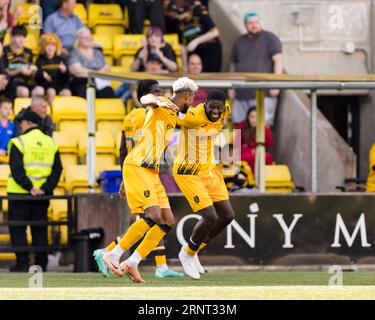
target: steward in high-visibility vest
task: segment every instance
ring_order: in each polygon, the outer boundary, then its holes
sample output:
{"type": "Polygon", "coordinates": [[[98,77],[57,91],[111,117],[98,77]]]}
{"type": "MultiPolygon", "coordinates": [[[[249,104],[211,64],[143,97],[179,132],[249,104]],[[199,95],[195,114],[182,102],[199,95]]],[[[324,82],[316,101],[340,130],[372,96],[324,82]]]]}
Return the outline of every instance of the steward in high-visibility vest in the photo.
{"type": "MultiPolygon", "coordinates": [[[[8,195],[30,195],[34,196],[51,195],[54,189],[58,184],[62,170],[61,160],[57,147],[52,138],[46,135],[40,130],[38,126],[41,122],[41,118],[35,113],[31,111],[26,111],[22,116],[20,120],[20,124],[22,135],[18,137],[11,139],[8,146],[9,154],[10,175],[8,179],[7,188],[8,195]]],[[[10,200],[8,221],[48,221],[47,214],[49,204],[49,200],[10,200]]],[[[10,226],[9,227],[13,247],[27,247],[26,226],[10,226]]],[[[40,247],[44,247],[48,245],[47,226],[34,226],[30,225],[32,237],[33,246],[40,247]]],[[[11,268],[11,271],[24,272],[28,272],[29,260],[27,251],[16,252],[17,260],[16,265],[11,268]]],[[[38,251],[35,255],[35,264],[46,270],[48,259],[47,251],[38,251]]]]}

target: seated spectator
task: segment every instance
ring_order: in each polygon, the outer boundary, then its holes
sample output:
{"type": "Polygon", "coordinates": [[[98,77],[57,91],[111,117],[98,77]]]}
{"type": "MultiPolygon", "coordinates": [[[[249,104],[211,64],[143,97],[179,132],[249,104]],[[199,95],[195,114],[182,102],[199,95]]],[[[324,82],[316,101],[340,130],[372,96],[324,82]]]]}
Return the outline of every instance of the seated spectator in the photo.
{"type": "MultiPolygon", "coordinates": [[[[188,73],[195,74],[199,74],[202,72],[203,68],[202,61],[199,55],[198,55],[194,53],[190,55],[189,54],[188,63],[188,73]]],[[[201,103],[205,102],[209,91],[210,90],[206,89],[199,88],[195,95],[195,97],[193,101],[192,106],[196,106],[201,103]]]]}
{"type": "Polygon", "coordinates": [[[163,33],[161,29],[157,27],[151,27],[148,31],[146,37],[147,42],[145,46],[138,50],[135,57],[136,57],[131,67],[132,71],[145,71],[147,62],[150,61],[150,57],[153,56],[152,61],[155,61],[157,57],[161,62],[162,66],[162,70],[169,72],[176,72],[178,68],[177,62],[176,55],[172,48],[169,44],[165,42],[163,37],[163,33]]]}
{"type": "MultiPolygon", "coordinates": [[[[110,68],[107,63],[101,50],[93,46],[93,41],[91,32],[88,28],[84,27],[77,32],[74,48],[70,55],[68,63],[70,73],[74,76],[71,85],[71,89],[74,95],[86,98],[86,90],[89,73],[91,71],[110,71],[110,68]]],[[[97,79],[95,81],[97,98],[114,98],[114,92],[110,85],[110,82],[97,79]]]]}
{"type": "MultiPolygon", "coordinates": [[[[282,45],[280,40],[274,33],[264,30],[259,15],[255,12],[247,12],[244,17],[244,23],[247,30],[247,33],[239,37],[235,42],[232,51],[230,71],[235,72],[248,72],[281,74],[283,71],[283,64],[282,45]]],[[[229,90],[229,96],[233,100],[232,122],[236,124],[245,121],[248,110],[256,105],[256,97],[255,90],[246,89],[229,90]]],[[[265,118],[268,125],[273,127],[277,103],[277,98],[279,94],[279,89],[273,89],[265,91],[265,118]]]]}
{"type": "Polygon", "coordinates": [[[163,5],[163,0],[133,0],[127,1],[128,11],[128,15],[130,32],[134,34],[142,34],[143,32],[144,22],[147,17],[150,20],[151,26],[155,26],[159,28],[164,32],[165,30],[165,23],[163,5]]]}
{"type": "MultiPolygon", "coordinates": [[[[4,63],[3,59],[0,59],[0,94],[1,94],[5,93],[7,87],[9,80],[8,82],[8,77],[7,77],[4,65],[4,63]]],[[[1,57],[3,53],[2,48],[0,45],[0,55],[1,57]]]]}
{"type": "MultiPolygon", "coordinates": [[[[174,12],[175,19],[178,21],[178,25],[180,40],[186,47],[187,53],[195,53],[199,55],[203,62],[203,72],[221,72],[222,54],[222,50],[221,43],[219,39],[219,32],[208,12],[207,8],[198,1],[193,3],[189,0],[172,0],[165,11],[170,12],[174,12]]],[[[186,51],[185,53],[185,65],[186,67],[186,51]]]]}
{"type": "Polygon", "coordinates": [[[19,12],[17,10],[15,14],[12,14],[9,10],[9,8],[10,0],[0,0],[0,44],[3,44],[5,36],[7,31],[16,25],[17,21],[16,20],[18,16],[19,12]]]}
{"type": "Polygon", "coordinates": [[[12,102],[8,99],[4,98],[0,100],[0,162],[2,161],[1,158],[4,159],[8,154],[8,144],[9,140],[15,137],[15,126],[13,122],[9,119],[12,113],[12,102]]]}
{"type": "Polygon", "coordinates": [[[52,121],[51,117],[48,115],[48,111],[49,105],[47,99],[43,96],[33,96],[32,99],[31,106],[22,109],[15,117],[14,121],[16,128],[16,136],[21,135],[20,120],[23,116],[26,110],[30,110],[38,115],[42,120],[42,121],[39,127],[42,132],[48,136],[52,136],[53,132],[55,129],[55,125],[52,121]]]}
{"type": "Polygon", "coordinates": [[[60,40],[57,35],[50,33],[46,33],[41,36],[39,43],[39,49],[40,55],[37,60],[36,63],[38,70],[36,74],[36,81],[39,86],[38,88],[44,95],[46,94],[50,103],[57,94],[61,96],[67,96],[71,95],[68,82],[69,79],[67,66],[65,60],[61,55],[62,46],[60,40]]]}
{"type": "Polygon", "coordinates": [[[33,90],[32,95],[40,95],[44,94],[37,89],[33,91],[34,85],[34,78],[38,68],[33,63],[33,55],[31,50],[25,47],[25,39],[27,35],[27,29],[23,26],[17,26],[12,29],[10,45],[4,47],[3,62],[6,74],[8,75],[10,81],[7,89],[7,96],[12,100],[16,97],[30,97],[30,91],[33,90]]]}
{"type": "Polygon", "coordinates": [[[58,35],[62,43],[63,48],[61,53],[66,56],[67,56],[74,46],[75,36],[80,28],[85,27],[79,17],[74,14],[74,10],[76,6],[76,0],[58,0],[58,10],[47,18],[44,24],[44,33],[54,33],[58,35]]]}
{"type": "MultiPolygon", "coordinates": [[[[237,127],[237,129],[241,129],[241,159],[248,162],[253,172],[255,168],[256,148],[256,108],[251,108],[248,113],[245,122],[240,123],[237,127]]],[[[271,148],[274,142],[272,133],[269,127],[266,125],[265,132],[265,148],[271,148]]],[[[271,165],[273,162],[273,158],[270,153],[266,152],[265,157],[265,161],[267,165],[271,165]]]]}

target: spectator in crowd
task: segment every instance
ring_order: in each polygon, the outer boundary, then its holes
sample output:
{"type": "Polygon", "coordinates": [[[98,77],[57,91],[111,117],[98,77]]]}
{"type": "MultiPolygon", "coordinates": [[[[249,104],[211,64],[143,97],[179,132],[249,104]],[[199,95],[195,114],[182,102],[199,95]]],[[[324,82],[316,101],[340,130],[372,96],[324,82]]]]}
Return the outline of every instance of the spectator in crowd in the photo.
{"type": "MultiPolygon", "coordinates": [[[[199,55],[198,55],[194,53],[188,56],[188,72],[192,74],[199,74],[202,72],[203,68],[202,61],[199,55]]],[[[205,103],[209,90],[205,89],[199,88],[195,95],[195,97],[193,101],[192,106],[196,106],[201,103],[205,103]]]]}
{"type": "Polygon", "coordinates": [[[34,96],[31,102],[31,106],[22,109],[15,117],[14,121],[16,128],[16,136],[21,135],[21,125],[20,127],[21,120],[25,112],[31,111],[37,114],[41,118],[41,122],[39,125],[40,130],[45,134],[52,137],[53,131],[55,130],[55,126],[48,112],[49,105],[47,99],[43,96],[34,96]]]}
{"type": "MultiPolygon", "coordinates": [[[[241,160],[248,162],[253,172],[255,167],[256,149],[256,112],[255,108],[250,108],[246,117],[246,121],[239,124],[236,128],[241,130],[241,160]]],[[[272,133],[269,127],[266,125],[265,132],[265,148],[271,148],[274,142],[272,133]]],[[[271,165],[273,162],[273,158],[270,153],[266,152],[265,157],[265,161],[267,165],[271,165]]],[[[234,139],[238,139],[237,135],[234,139]]]]}
{"type": "Polygon", "coordinates": [[[7,156],[8,152],[8,143],[14,136],[15,138],[15,126],[13,122],[9,119],[12,113],[12,103],[9,99],[3,98],[4,99],[0,99],[0,158],[3,157],[7,156]]]}
{"type": "Polygon", "coordinates": [[[166,10],[166,14],[170,16],[174,16],[177,21],[180,36],[180,40],[186,47],[187,53],[197,53],[201,58],[203,62],[203,72],[220,72],[222,60],[222,50],[221,43],[219,39],[219,32],[208,12],[207,8],[198,1],[193,3],[189,0],[172,0],[166,10]]]}
{"type": "Polygon", "coordinates": [[[47,18],[48,17],[54,13],[58,8],[58,0],[40,0],[40,5],[42,10],[43,18],[43,22],[45,22],[47,18]]]}
{"type": "Polygon", "coordinates": [[[151,27],[148,31],[146,35],[146,39],[147,43],[136,53],[136,57],[132,65],[132,71],[145,71],[145,66],[147,62],[151,60],[153,61],[160,60],[162,65],[162,69],[171,72],[176,72],[178,68],[177,62],[176,55],[174,51],[170,45],[164,41],[163,34],[162,30],[157,27],[151,27]]]}
{"type": "MultiPolygon", "coordinates": [[[[236,40],[232,51],[230,71],[239,72],[273,73],[280,74],[283,72],[283,66],[282,45],[280,39],[274,34],[268,31],[263,31],[259,15],[254,12],[250,12],[244,15],[244,20],[247,31],[247,34],[241,36],[236,40]]],[[[246,118],[247,111],[256,105],[255,90],[239,89],[235,91],[230,90],[229,95],[232,100],[234,99],[232,115],[232,123],[238,123],[243,122],[246,118]]],[[[273,126],[275,113],[277,104],[277,97],[279,94],[279,90],[273,89],[266,92],[265,103],[265,118],[269,126],[273,126]]]]}
{"type": "Polygon", "coordinates": [[[128,16],[129,22],[130,32],[134,34],[143,34],[144,21],[147,17],[150,21],[152,26],[156,26],[160,28],[165,33],[165,25],[163,5],[163,0],[127,0],[128,12],[128,16]]]}
{"type": "Polygon", "coordinates": [[[75,36],[80,28],[85,27],[79,17],[74,14],[74,10],[76,6],[76,0],[58,0],[58,10],[47,18],[44,24],[44,33],[54,33],[58,35],[61,40],[63,48],[62,51],[63,55],[67,56],[74,46],[75,36]]]}
{"type": "Polygon", "coordinates": [[[38,69],[36,76],[36,81],[39,86],[39,90],[46,94],[50,103],[57,94],[61,96],[67,96],[71,95],[68,82],[69,79],[68,70],[65,60],[61,55],[62,47],[60,39],[56,34],[50,33],[46,33],[41,36],[39,43],[39,52],[40,54],[36,62],[38,69]]]}
{"type": "MultiPolygon", "coordinates": [[[[12,29],[10,45],[4,47],[3,62],[6,74],[7,74],[10,80],[8,85],[7,96],[12,100],[16,97],[29,97],[30,93],[34,86],[34,78],[38,68],[33,63],[33,55],[31,50],[25,47],[25,39],[27,35],[27,29],[23,26],[17,26],[12,29]]],[[[32,92],[33,95],[44,94],[37,89],[32,92]]]]}
{"type": "MultiPolygon", "coordinates": [[[[2,59],[0,59],[0,94],[2,94],[6,92],[6,90],[9,80],[8,82],[8,77],[7,77],[4,65],[4,60],[2,59]]],[[[2,48],[0,44],[0,56],[4,55],[3,54],[2,48]]]]}
{"type": "MultiPolygon", "coordinates": [[[[7,191],[8,195],[30,195],[34,197],[45,195],[52,195],[54,189],[57,185],[62,171],[61,159],[57,147],[52,138],[44,134],[38,127],[41,121],[40,117],[34,112],[28,110],[19,118],[22,135],[17,138],[10,139],[9,147],[10,167],[11,175],[7,182],[7,191]]],[[[9,210],[8,221],[40,221],[47,222],[47,213],[49,205],[49,200],[25,200],[19,201],[13,200],[9,202],[9,210]]],[[[33,246],[44,247],[48,246],[47,225],[30,225],[33,246]]],[[[16,248],[21,247],[27,247],[26,225],[18,226],[9,226],[12,245],[16,248]]],[[[16,251],[16,264],[9,270],[16,272],[28,272],[29,264],[28,252],[22,251],[16,251]]],[[[48,255],[47,251],[37,251],[35,254],[35,264],[39,266],[43,271],[47,271],[48,255]]]]}
{"type": "Polygon", "coordinates": [[[17,10],[14,16],[9,10],[9,8],[10,0],[0,0],[0,44],[3,44],[6,33],[11,28],[16,25],[16,19],[19,13],[17,10]]]}
{"type": "MultiPolygon", "coordinates": [[[[86,90],[89,72],[92,71],[110,71],[110,68],[107,63],[101,50],[93,46],[93,41],[91,32],[88,28],[84,27],[77,32],[73,51],[72,51],[68,62],[69,70],[73,77],[71,87],[73,94],[77,96],[86,97],[86,90]]],[[[105,81],[98,79],[95,80],[97,98],[114,98],[114,93],[109,81],[105,81]]]]}

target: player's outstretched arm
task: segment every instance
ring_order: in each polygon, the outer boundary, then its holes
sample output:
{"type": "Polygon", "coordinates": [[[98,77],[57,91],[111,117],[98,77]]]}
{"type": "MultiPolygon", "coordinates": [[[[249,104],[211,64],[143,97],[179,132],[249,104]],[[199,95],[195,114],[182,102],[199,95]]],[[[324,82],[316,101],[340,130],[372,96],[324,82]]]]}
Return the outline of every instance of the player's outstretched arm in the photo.
{"type": "Polygon", "coordinates": [[[179,112],[179,109],[173,102],[166,98],[161,96],[156,96],[152,94],[148,94],[146,95],[141,97],[140,101],[142,105],[149,106],[158,107],[162,107],[170,109],[176,112],[179,112]]]}

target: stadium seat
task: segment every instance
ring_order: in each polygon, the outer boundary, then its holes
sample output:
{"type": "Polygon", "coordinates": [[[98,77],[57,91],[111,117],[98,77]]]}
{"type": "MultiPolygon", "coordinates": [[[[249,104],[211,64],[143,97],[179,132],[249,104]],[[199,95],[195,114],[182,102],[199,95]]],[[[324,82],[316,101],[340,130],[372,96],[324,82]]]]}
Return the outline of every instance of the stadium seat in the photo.
{"type": "Polygon", "coordinates": [[[96,99],[95,103],[96,107],[97,131],[106,131],[112,134],[113,139],[115,139],[118,132],[122,130],[123,121],[125,114],[125,107],[121,99],[96,99]]]}
{"type": "MultiPolygon", "coordinates": [[[[0,195],[5,196],[7,195],[7,181],[10,173],[10,169],[9,165],[3,165],[0,165],[0,195]]],[[[8,202],[7,200],[3,200],[2,203],[2,211],[4,212],[8,212],[8,202]]]]}
{"type": "Polygon", "coordinates": [[[22,10],[20,14],[17,19],[19,25],[30,25],[30,22],[37,25],[41,26],[42,21],[41,20],[41,9],[39,5],[30,3],[17,3],[16,7],[22,10]]]}
{"type": "Polygon", "coordinates": [[[120,149],[122,137],[122,132],[120,132],[122,131],[118,132],[116,137],[115,144],[116,144],[115,149],[116,153],[116,157],[119,157],[120,155],[120,149]]]}
{"type": "Polygon", "coordinates": [[[369,152],[369,172],[367,180],[366,188],[366,192],[375,192],[375,172],[374,168],[375,164],[375,144],[373,144],[369,152]]]}
{"type": "Polygon", "coordinates": [[[89,25],[90,28],[93,28],[98,25],[112,25],[125,27],[125,23],[124,19],[123,12],[120,5],[116,4],[90,4],[88,9],[89,25]]]}
{"type": "Polygon", "coordinates": [[[293,192],[295,187],[294,186],[289,169],[286,165],[265,165],[265,176],[266,192],[293,192]]]}
{"type": "Polygon", "coordinates": [[[72,132],[76,133],[78,135],[86,130],[86,126],[87,104],[86,99],[79,97],[57,97],[52,101],[53,118],[54,122],[58,125],[59,131],[72,132]]]}
{"type": "Polygon", "coordinates": [[[169,44],[173,49],[175,53],[177,56],[181,56],[181,47],[179,43],[179,41],[178,34],[165,34],[164,37],[165,42],[169,44]]]}
{"type": "Polygon", "coordinates": [[[57,145],[58,145],[60,153],[72,153],[76,154],[78,151],[78,137],[76,133],[72,132],[62,132],[56,131],[54,132],[53,133],[53,138],[57,145]]]}
{"type": "Polygon", "coordinates": [[[103,51],[103,53],[108,64],[112,66],[113,64],[113,43],[111,38],[106,35],[101,35],[95,34],[94,36],[93,34],[93,39],[94,43],[101,47],[103,51]]]}
{"type": "Polygon", "coordinates": [[[26,108],[31,105],[31,98],[16,98],[14,101],[14,114],[16,115],[24,108],[26,108]]]}
{"type": "MultiPolygon", "coordinates": [[[[128,68],[120,66],[112,66],[111,69],[111,73],[123,74],[124,73],[129,71],[130,69],[130,67],[128,68]]],[[[115,89],[123,83],[120,81],[111,81],[111,85],[113,89],[115,89]]]]}
{"type": "Polygon", "coordinates": [[[103,34],[105,35],[113,41],[115,36],[124,34],[125,30],[123,26],[115,26],[101,25],[97,25],[95,28],[94,33],[97,34],[103,34]]]}
{"type": "Polygon", "coordinates": [[[84,193],[88,191],[88,170],[86,165],[74,165],[66,168],[66,172],[65,177],[66,188],[69,193],[84,193]]]}
{"type": "Polygon", "coordinates": [[[77,3],[76,8],[75,6],[74,14],[78,16],[84,25],[86,25],[88,24],[88,20],[87,13],[86,9],[84,5],[80,3],[77,3]]]}
{"type": "Polygon", "coordinates": [[[119,62],[123,56],[132,56],[133,58],[136,53],[142,46],[145,39],[145,36],[142,34],[130,34],[126,35],[116,35],[114,38],[114,56],[119,62]]]}
{"type": "Polygon", "coordinates": [[[135,57],[134,55],[124,55],[118,60],[117,61],[118,64],[126,70],[126,72],[131,72],[131,67],[134,61],[135,57]]]}
{"type": "MultiPolygon", "coordinates": [[[[33,53],[33,54],[37,56],[39,54],[38,43],[39,39],[36,33],[33,33],[29,32],[26,38],[25,43],[25,47],[30,49],[33,53]]],[[[7,32],[4,39],[4,46],[7,45],[9,45],[10,41],[10,34],[11,33],[7,32]]]]}
{"type": "MultiPolygon", "coordinates": [[[[116,161],[115,143],[111,133],[107,132],[102,132],[98,131],[95,135],[96,145],[96,166],[98,169],[102,169],[106,167],[115,165],[116,161]]],[[[80,156],[85,157],[87,150],[87,133],[83,133],[80,137],[79,142],[79,152],[80,156]]]]}

